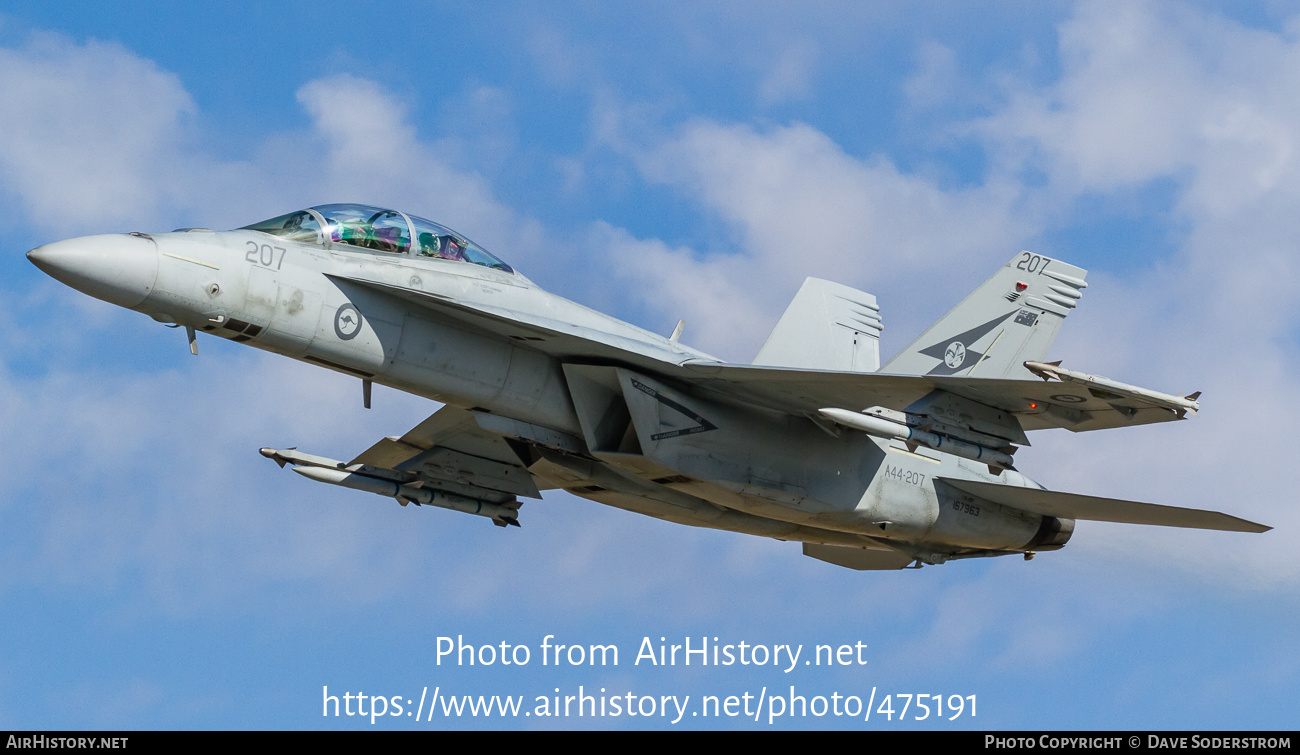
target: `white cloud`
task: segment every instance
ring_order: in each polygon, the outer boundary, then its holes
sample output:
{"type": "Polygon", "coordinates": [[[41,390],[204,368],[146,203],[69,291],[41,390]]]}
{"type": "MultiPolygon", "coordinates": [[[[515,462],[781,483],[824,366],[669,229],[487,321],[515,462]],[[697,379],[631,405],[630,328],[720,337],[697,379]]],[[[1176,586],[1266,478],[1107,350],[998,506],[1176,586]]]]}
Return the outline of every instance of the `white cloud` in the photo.
{"type": "MultiPolygon", "coordinates": [[[[509,249],[508,261],[524,270],[542,247],[540,225],[507,209],[494,198],[489,184],[481,175],[454,169],[439,151],[439,147],[421,141],[407,119],[406,105],[374,82],[345,74],[307,83],[299,90],[298,99],[313,120],[313,134],[323,154],[313,163],[320,176],[318,189],[332,196],[365,198],[352,201],[396,207],[449,224],[491,249],[509,249]]],[[[506,104],[500,91],[479,89],[470,97],[484,113],[501,113],[506,104]]],[[[463,141],[452,151],[458,154],[463,151],[463,141]]],[[[509,138],[497,134],[490,142],[509,138]]]]}
{"type": "Polygon", "coordinates": [[[1009,106],[983,123],[982,130],[989,141],[1028,144],[1041,155],[1041,166],[1067,191],[1108,191],[1165,177],[1184,178],[1188,184],[1185,209],[1193,213],[1230,214],[1245,203],[1295,179],[1294,142],[1300,118],[1300,84],[1291,73],[1300,62],[1300,42],[1281,34],[1247,27],[1201,10],[1164,2],[1084,2],[1060,31],[1064,76],[1049,87],[1015,92],[1009,106]]]}
{"type": "Polygon", "coordinates": [[[157,179],[172,168],[169,158],[178,148],[184,125],[195,113],[194,103],[175,75],[115,44],[93,41],[80,46],[56,35],[34,35],[22,48],[0,48],[0,130],[6,135],[0,142],[0,171],[7,194],[20,202],[26,216],[44,226],[61,230],[93,224],[108,228],[136,218],[154,219],[159,205],[167,202],[166,182],[157,179]]]}
{"type": "MultiPolygon", "coordinates": [[[[58,236],[110,231],[167,229],[168,223],[225,228],[252,222],[309,202],[356,201],[394,206],[445,221],[488,246],[514,249],[525,259],[540,246],[540,227],[497,203],[484,177],[452,167],[453,158],[486,150],[503,157],[513,137],[503,126],[475,141],[470,135],[439,144],[422,142],[409,121],[405,104],[374,82],[343,74],[310,82],[299,89],[298,100],[311,118],[309,132],[269,134],[247,159],[219,159],[204,149],[204,119],[178,78],[117,44],[92,41],[80,45],[59,35],[36,34],[22,47],[0,49],[0,128],[7,136],[0,145],[0,173],[4,188],[21,207],[24,218],[58,236]]],[[[483,86],[467,94],[464,110],[479,121],[498,121],[510,106],[501,91],[483,86]]]]}
{"type": "Polygon", "coordinates": [[[608,253],[623,275],[637,282],[637,295],[669,318],[686,317],[692,344],[735,360],[749,360],[806,276],[823,277],[858,287],[881,296],[887,329],[909,318],[890,304],[916,306],[910,299],[918,293],[942,306],[975,276],[981,279],[1019,248],[1018,241],[1034,227],[1032,215],[1015,184],[995,182],[969,189],[943,189],[927,178],[902,172],[882,155],[863,160],[848,154],[823,133],[803,123],[761,131],[745,125],[698,121],[686,124],[679,133],[635,155],[646,178],[681,191],[724,220],[735,235],[735,248],[724,250],[669,249],[654,241],[635,243],[625,235],[600,231],[609,241],[608,253]],[[907,298],[892,295],[901,289],[908,292],[907,298]]]}

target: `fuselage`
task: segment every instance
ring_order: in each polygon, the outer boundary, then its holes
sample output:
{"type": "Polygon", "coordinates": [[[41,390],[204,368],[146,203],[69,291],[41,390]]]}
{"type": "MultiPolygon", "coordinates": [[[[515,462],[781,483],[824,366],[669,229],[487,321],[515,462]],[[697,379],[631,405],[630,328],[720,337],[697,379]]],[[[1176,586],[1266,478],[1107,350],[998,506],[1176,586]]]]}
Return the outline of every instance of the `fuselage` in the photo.
{"type": "Polygon", "coordinates": [[[937,476],[1034,486],[1014,470],[995,477],[982,467],[945,454],[921,455],[862,433],[833,431],[811,418],[786,415],[728,401],[726,397],[694,395],[664,371],[675,364],[721,362],[714,357],[545,291],[508,266],[456,235],[443,241],[407,216],[392,219],[396,231],[349,238],[329,216],[312,212],[320,227],[315,233],[256,227],[223,232],[195,229],[169,233],[93,236],[45,245],[28,254],[41,269],[74,288],[172,325],[215,335],[468,410],[503,417],[570,439],[549,449],[539,442],[552,470],[552,485],[616,506],[675,521],[808,542],[853,545],[881,538],[919,544],[948,553],[1059,548],[1069,536],[1047,518],[972,499],[934,484],[937,476]],[[712,432],[674,436],[669,442],[640,443],[634,451],[601,441],[574,381],[615,382],[628,376],[659,401],[707,417],[712,432]]]}

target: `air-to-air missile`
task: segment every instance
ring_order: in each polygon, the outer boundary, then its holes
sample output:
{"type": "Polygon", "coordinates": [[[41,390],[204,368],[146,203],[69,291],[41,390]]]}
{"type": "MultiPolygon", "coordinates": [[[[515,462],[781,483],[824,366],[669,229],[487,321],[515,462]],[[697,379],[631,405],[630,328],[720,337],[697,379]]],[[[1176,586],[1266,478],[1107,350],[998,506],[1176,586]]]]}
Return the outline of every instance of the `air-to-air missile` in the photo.
{"type": "Polygon", "coordinates": [[[912,450],[922,446],[941,452],[987,464],[994,473],[1013,467],[1013,457],[1007,452],[932,431],[933,425],[912,426],[908,424],[904,414],[879,407],[873,407],[862,412],[833,408],[819,409],[820,414],[837,423],[883,439],[903,441],[912,450]]]}
{"type": "Polygon", "coordinates": [[[298,452],[292,449],[281,450],[262,448],[260,454],[282,465],[293,464],[293,471],[313,480],[394,498],[404,507],[409,503],[434,506],[490,518],[499,526],[520,526],[517,519],[520,503],[516,501],[499,504],[450,492],[426,487],[426,483],[418,480],[410,482],[385,478],[392,475],[391,470],[384,470],[360,464],[349,465],[335,460],[298,452]]]}
{"type": "Polygon", "coordinates": [[[1182,397],[1142,388],[1101,377],[1062,368],[1059,361],[1048,363],[1032,361],[1024,361],[1024,367],[1045,380],[1053,379],[1085,385],[1095,397],[1105,399],[1111,399],[1123,397],[1143,399],[1163,406],[1175,412],[1181,417],[1190,412],[1195,417],[1199,409],[1200,390],[1182,397]]]}

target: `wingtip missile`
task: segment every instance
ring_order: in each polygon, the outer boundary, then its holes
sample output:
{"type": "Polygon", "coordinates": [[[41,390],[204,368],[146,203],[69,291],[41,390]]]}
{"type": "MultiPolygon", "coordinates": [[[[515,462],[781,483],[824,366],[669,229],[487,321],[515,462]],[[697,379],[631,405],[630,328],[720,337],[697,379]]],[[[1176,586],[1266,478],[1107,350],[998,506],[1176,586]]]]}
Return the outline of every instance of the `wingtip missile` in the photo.
{"type": "Polygon", "coordinates": [[[1047,381],[1056,376],[1056,370],[1052,368],[1059,368],[1063,360],[1055,360],[1057,361],[1044,363],[1027,361],[1023,365],[1036,375],[1047,381]]]}
{"type": "Polygon", "coordinates": [[[1062,380],[1060,366],[1061,360],[1045,363],[1044,362],[1028,361],[1023,362],[1023,366],[1032,373],[1045,380],[1055,379],[1062,380]]]}
{"type": "Polygon", "coordinates": [[[1045,380],[1052,378],[1062,382],[1076,383],[1092,389],[1151,403],[1175,412],[1190,412],[1195,416],[1199,409],[1199,391],[1185,396],[1177,396],[1126,384],[1103,377],[1060,368],[1060,362],[1048,363],[1026,361],[1022,363],[1026,369],[1045,380]]]}
{"type": "Polygon", "coordinates": [[[284,468],[287,462],[284,458],[280,456],[280,452],[274,449],[264,447],[264,448],[259,449],[259,453],[263,456],[276,462],[280,468],[284,468]]]}

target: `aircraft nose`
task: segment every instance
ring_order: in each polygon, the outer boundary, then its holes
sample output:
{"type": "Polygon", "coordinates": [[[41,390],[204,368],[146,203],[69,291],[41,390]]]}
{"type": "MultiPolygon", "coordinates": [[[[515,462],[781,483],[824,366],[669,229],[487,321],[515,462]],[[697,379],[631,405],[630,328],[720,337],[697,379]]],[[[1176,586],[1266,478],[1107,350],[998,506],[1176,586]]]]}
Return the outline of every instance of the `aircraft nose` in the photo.
{"type": "Polygon", "coordinates": [[[59,281],[86,294],[123,307],[132,308],[142,303],[155,285],[159,266],[157,246],[152,239],[140,235],[113,234],[77,238],[44,245],[28,252],[27,258],[42,271],[59,281]]]}

